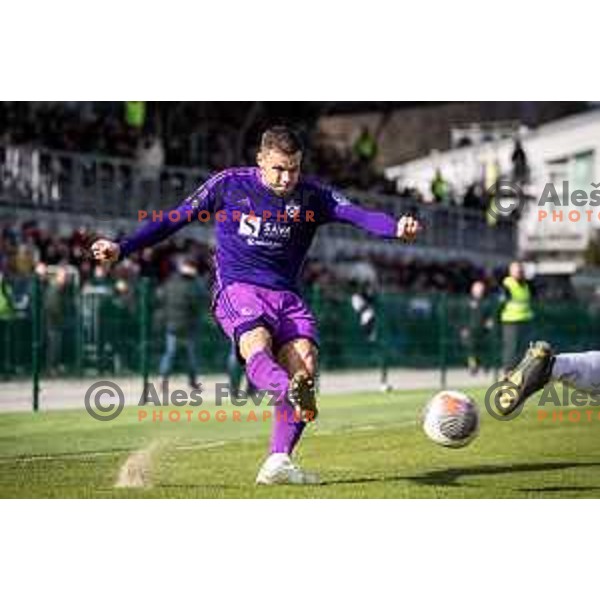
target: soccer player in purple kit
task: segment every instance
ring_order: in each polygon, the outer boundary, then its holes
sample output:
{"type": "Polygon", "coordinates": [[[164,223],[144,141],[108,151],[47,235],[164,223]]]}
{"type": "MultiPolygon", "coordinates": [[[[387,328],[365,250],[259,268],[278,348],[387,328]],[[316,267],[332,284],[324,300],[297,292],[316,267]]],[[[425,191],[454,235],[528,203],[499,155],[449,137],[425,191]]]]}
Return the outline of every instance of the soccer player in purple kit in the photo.
{"type": "Polygon", "coordinates": [[[312,178],[301,176],[303,149],[299,135],[287,127],[273,127],[263,134],[257,159],[258,167],[228,169],[211,178],[177,207],[146,224],[136,232],[117,243],[105,239],[96,241],[92,247],[93,257],[102,262],[115,262],[142,248],[158,243],[191,222],[214,218],[216,230],[215,286],[213,302],[214,315],[226,335],[234,341],[245,364],[247,376],[256,389],[271,392],[277,399],[272,426],[270,454],[259,472],[256,483],[266,485],[293,484],[305,485],[318,483],[317,476],[304,471],[292,462],[292,456],[307,424],[317,417],[315,378],[317,374],[318,340],[316,320],[299,294],[298,281],[317,227],[332,222],[349,223],[379,237],[414,241],[420,226],[414,217],[404,216],[399,221],[385,214],[369,211],[350,202],[342,194],[312,178]]]}

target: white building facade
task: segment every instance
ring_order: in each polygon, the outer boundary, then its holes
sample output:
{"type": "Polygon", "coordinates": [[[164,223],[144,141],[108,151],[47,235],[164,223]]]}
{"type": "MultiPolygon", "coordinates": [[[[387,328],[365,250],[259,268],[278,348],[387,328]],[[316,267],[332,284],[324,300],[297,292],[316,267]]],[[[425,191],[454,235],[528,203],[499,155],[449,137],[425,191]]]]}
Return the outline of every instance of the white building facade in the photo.
{"type": "MultiPolygon", "coordinates": [[[[580,265],[595,229],[600,229],[600,109],[559,120],[519,134],[526,154],[531,176],[526,191],[534,200],[527,201],[519,227],[519,252],[522,257],[539,263],[570,264],[572,268],[580,265]]],[[[462,198],[469,186],[479,180],[486,190],[498,175],[513,173],[512,157],[516,145],[513,138],[440,153],[387,169],[386,177],[397,182],[398,189],[415,188],[427,199],[431,199],[431,184],[438,170],[452,189],[455,197],[462,198]]]]}

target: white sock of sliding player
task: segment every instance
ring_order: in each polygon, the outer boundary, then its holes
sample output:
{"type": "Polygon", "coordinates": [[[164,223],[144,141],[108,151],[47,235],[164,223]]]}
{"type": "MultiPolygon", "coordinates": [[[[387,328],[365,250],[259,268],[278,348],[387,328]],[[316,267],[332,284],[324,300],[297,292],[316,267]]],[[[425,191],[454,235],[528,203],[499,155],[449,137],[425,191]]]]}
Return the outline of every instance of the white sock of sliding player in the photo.
{"type": "Polygon", "coordinates": [[[600,391],[600,352],[587,352],[589,353],[566,354],[557,355],[552,374],[553,379],[566,383],[580,390],[589,392],[594,391],[600,391]]]}

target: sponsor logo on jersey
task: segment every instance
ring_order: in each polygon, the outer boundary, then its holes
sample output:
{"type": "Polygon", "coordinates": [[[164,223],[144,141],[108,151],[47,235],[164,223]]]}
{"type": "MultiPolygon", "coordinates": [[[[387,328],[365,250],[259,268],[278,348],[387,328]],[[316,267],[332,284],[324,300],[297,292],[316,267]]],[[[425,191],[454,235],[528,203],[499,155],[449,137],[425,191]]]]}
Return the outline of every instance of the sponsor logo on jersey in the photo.
{"type": "Polygon", "coordinates": [[[282,223],[272,222],[265,222],[263,226],[262,231],[263,237],[272,239],[287,240],[291,239],[291,225],[287,225],[282,223]]]}
{"type": "Polygon", "coordinates": [[[281,247],[283,244],[291,239],[292,231],[292,226],[286,223],[271,221],[265,221],[260,217],[244,214],[240,217],[239,234],[243,237],[247,238],[248,245],[256,246],[281,247]]]}
{"type": "Polygon", "coordinates": [[[262,223],[262,219],[256,216],[252,216],[248,214],[243,214],[240,219],[239,234],[244,237],[252,238],[256,238],[260,237],[262,223]]]}

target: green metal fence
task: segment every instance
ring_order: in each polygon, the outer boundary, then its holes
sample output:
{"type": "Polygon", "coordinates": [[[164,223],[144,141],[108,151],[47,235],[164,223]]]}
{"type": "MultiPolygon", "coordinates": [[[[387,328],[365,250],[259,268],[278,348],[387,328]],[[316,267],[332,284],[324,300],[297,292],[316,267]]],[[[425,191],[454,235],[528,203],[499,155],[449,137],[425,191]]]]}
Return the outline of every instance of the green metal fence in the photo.
{"type": "MultiPolygon", "coordinates": [[[[468,299],[463,296],[399,294],[382,294],[376,301],[378,339],[372,343],[366,341],[358,320],[347,297],[321,299],[315,309],[320,321],[322,356],[322,363],[325,368],[373,368],[392,367],[437,368],[441,369],[465,365],[470,348],[461,333],[469,324],[468,299]]],[[[492,368],[498,365],[499,349],[499,329],[495,326],[485,334],[483,358],[486,366],[492,368]]]]}
{"type": "MultiPolygon", "coordinates": [[[[72,285],[61,293],[59,310],[51,310],[48,285],[32,279],[29,288],[30,303],[27,309],[0,320],[0,377],[5,378],[32,379],[35,387],[40,379],[94,375],[133,375],[148,376],[156,372],[165,343],[165,316],[156,300],[157,286],[147,280],[140,281],[126,295],[117,293],[112,282],[87,285],[80,289],[72,285]]],[[[368,342],[350,302],[350,296],[337,290],[313,288],[307,292],[307,298],[319,319],[321,340],[321,364],[324,369],[349,369],[403,367],[445,369],[466,365],[470,349],[465,334],[470,319],[467,296],[403,294],[381,294],[376,301],[378,337],[368,342]]],[[[594,307],[584,303],[538,303],[534,337],[548,340],[563,350],[586,350],[598,348],[600,337],[600,315],[594,307]]],[[[198,315],[197,352],[201,374],[223,372],[230,346],[211,317],[208,302],[198,315]]],[[[501,331],[496,322],[493,327],[480,333],[479,353],[483,367],[493,369],[499,366],[501,331]]],[[[185,355],[177,358],[176,371],[185,372],[185,355]]]]}

